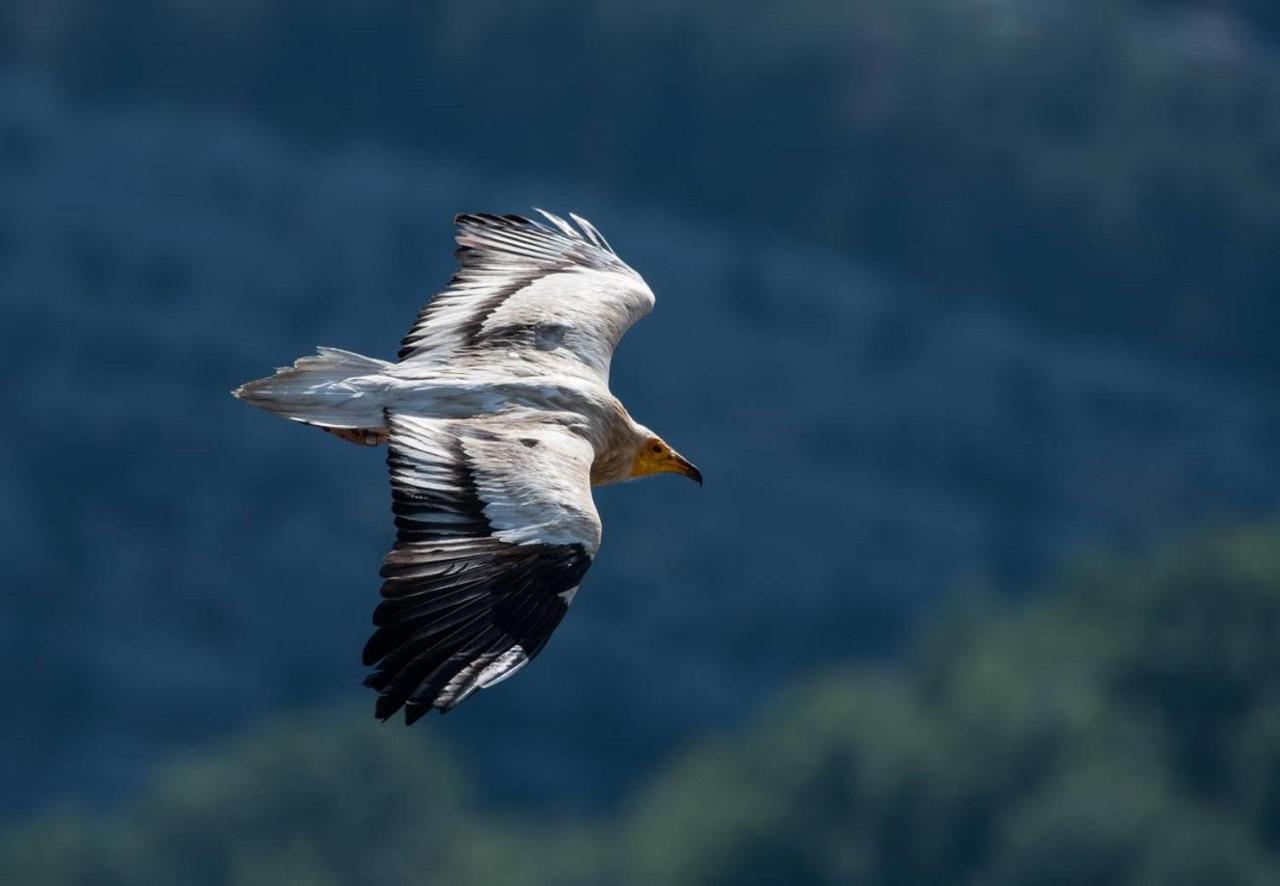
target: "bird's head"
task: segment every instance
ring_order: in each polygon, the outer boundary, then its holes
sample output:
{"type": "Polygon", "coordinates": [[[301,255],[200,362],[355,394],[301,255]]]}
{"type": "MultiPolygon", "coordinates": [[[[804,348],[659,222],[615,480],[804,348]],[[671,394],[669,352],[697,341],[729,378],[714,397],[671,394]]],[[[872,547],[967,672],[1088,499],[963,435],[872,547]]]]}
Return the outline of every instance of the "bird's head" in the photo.
{"type": "Polygon", "coordinates": [[[678,453],[659,437],[652,434],[646,434],[639,445],[632,462],[629,478],[636,478],[663,473],[676,473],[689,478],[701,486],[703,481],[700,471],[690,462],[678,453]]]}

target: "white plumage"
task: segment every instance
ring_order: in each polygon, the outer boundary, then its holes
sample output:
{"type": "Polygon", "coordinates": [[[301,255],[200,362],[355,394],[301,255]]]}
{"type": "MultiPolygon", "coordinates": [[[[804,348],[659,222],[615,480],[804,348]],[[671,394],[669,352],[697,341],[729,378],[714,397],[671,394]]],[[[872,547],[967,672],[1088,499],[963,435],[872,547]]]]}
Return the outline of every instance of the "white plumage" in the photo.
{"type": "Polygon", "coordinates": [[[456,218],[459,268],[449,286],[420,311],[393,364],[329,347],[234,392],[237,397],[272,412],[366,445],[387,442],[398,539],[383,563],[382,598],[363,658],[376,669],[365,682],[380,692],[376,714],[385,719],[403,706],[409,723],[432,709],[447,711],[477,690],[504,680],[538,654],[567,609],[600,544],[601,528],[590,486],[668,471],[702,481],[697,469],[631,417],[607,388],[612,353],[626,331],[653,308],[654,295],[639,275],[619,259],[593,225],[574,215],[569,222],[544,212],[545,223],[516,216],[464,215],[456,218]]]}

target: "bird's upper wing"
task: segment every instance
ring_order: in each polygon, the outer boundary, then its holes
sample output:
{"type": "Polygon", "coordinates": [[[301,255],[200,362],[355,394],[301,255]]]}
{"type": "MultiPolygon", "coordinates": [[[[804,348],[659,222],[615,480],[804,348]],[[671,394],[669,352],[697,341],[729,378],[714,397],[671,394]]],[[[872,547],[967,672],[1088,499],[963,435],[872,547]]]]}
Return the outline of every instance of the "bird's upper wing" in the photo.
{"type": "Polygon", "coordinates": [[[459,363],[508,359],[511,355],[567,370],[584,366],[607,382],[612,353],[625,332],[652,309],[655,296],[640,276],[620,259],[592,224],[571,213],[572,224],[545,212],[546,224],[515,215],[459,214],[456,221],[459,266],[447,289],[433,297],[418,315],[399,352],[399,360],[459,363]]]}
{"type": "Polygon", "coordinates": [[[589,475],[594,452],[589,442],[569,428],[556,413],[523,412],[477,421],[455,421],[404,416],[388,412],[390,472],[398,537],[382,568],[382,602],[373,615],[377,629],[364,648],[365,665],[378,665],[365,682],[380,692],[375,714],[384,720],[404,705],[408,724],[433,709],[448,711],[474,692],[507,678],[538,654],[565,613],[599,545],[601,526],[592,500],[589,475]]]}

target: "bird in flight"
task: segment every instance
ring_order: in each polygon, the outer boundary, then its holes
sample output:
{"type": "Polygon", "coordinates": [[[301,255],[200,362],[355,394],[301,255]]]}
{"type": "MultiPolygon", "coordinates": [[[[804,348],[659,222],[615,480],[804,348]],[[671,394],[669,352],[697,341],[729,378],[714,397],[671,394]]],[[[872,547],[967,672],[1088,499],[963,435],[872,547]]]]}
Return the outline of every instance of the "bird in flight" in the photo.
{"type": "Polygon", "coordinates": [[[475,693],[509,678],[539,653],[571,604],[601,542],[601,526],[590,487],[662,473],[677,473],[702,484],[701,472],[653,432],[635,421],[607,386],[611,357],[623,334],[654,307],[654,295],[641,276],[621,260],[592,224],[571,213],[569,221],[540,210],[542,221],[513,215],[465,214],[456,218],[459,267],[447,288],[422,307],[394,363],[328,347],[235,390],[234,396],[275,414],[316,427],[361,446],[387,445],[397,539],[383,561],[381,597],[362,659],[374,668],[364,683],[379,692],[374,714],[385,721],[403,707],[407,724],[435,709],[445,713],[475,693]]]}

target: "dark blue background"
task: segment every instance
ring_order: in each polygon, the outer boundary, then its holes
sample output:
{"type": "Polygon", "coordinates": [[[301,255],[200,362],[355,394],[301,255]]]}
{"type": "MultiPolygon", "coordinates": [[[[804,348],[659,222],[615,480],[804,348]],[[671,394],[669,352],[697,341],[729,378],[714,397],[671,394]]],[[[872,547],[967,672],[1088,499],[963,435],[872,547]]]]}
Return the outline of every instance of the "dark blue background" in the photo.
{"type": "Polygon", "coordinates": [[[660,479],[597,492],[606,541],[573,611],[535,666],[447,718],[417,727],[451,749],[488,810],[605,813],[692,739],[742,727],[810,671],[837,663],[891,661],[957,590],[980,585],[1015,598],[1085,552],[1131,550],[1275,514],[1280,488],[1277,327],[1280,95],[1273,13],[1246,3],[887,3],[764,5],[409,3],[332,4],[86,3],[14,3],[0,18],[0,392],[7,417],[0,449],[0,683],[8,712],[0,729],[0,811],[14,823],[61,805],[113,811],[132,800],[158,767],[299,708],[370,706],[358,661],[391,529],[383,457],[245,408],[226,392],[323,344],[389,358],[421,302],[450,276],[453,213],[545,208],[588,216],[659,294],[656,312],[628,336],[614,364],[613,387],[637,416],[701,466],[706,488],[660,479]]]}

